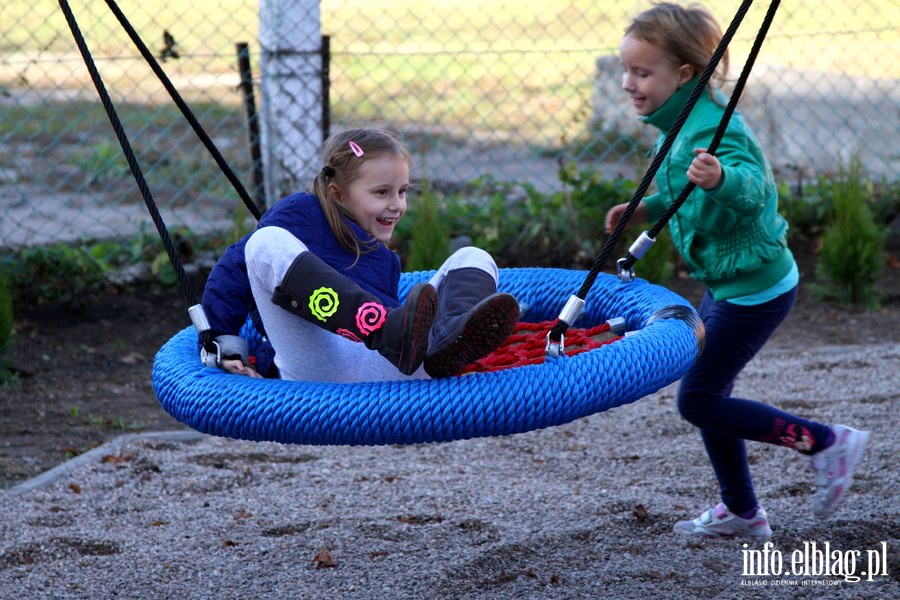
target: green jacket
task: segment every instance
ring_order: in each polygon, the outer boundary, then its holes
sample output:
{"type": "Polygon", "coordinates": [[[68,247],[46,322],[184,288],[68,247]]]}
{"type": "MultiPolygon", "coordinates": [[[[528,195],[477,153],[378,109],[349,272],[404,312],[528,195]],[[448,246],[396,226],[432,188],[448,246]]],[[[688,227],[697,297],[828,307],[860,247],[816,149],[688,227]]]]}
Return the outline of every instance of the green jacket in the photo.
{"type": "MultiPolygon", "coordinates": [[[[707,192],[697,186],[668,224],[673,241],[694,277],[706,285],[717,301],[756,293],[772,287],[788,274],[795,262],[786,242],[787,223],[777,210],[778,194],[771,168],[755,136],[738,113],[734,113],[716,154],[722,165],[723,178],[718,187],[707,192]]],[[[716,89],[716,101],[707,93],[702,94],[656,174],[657,193],[644,198],[650,222],[655,222],[689,182],[686,173],[695,155],[694,148],[708,148],[723,114],[726,98],[716,89]]],[[[661,129],[656,145],[657,152],[696,82],[696,78],[675,93],[665,104],[641,120],[661,129]]]]}

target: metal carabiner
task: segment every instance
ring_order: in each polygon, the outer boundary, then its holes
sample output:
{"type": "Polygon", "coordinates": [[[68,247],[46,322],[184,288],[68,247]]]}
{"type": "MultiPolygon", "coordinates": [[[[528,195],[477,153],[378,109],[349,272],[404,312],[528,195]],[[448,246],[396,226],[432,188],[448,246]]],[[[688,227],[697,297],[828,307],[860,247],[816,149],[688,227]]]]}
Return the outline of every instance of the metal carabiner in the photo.
{"type": "Polygon", "coordinates": [[[557,358],[565,355],[565,335],[561,333],[559,342],[552,341],[550,336],[553,331],[548,331],[546,338],[547,340],[545,348],[545,354],[550,357],[557,358]]]}

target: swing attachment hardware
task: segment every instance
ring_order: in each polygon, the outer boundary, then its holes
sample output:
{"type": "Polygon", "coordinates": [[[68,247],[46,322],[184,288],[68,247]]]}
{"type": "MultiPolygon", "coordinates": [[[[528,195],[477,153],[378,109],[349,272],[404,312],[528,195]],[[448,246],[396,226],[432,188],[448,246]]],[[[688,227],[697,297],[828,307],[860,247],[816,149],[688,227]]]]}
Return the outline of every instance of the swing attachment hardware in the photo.
{"type": "Polygon", "coordinates": [[[201,335],[210,330],[211,326],[202,304],[195,304],[188,309],[188,313],[194,327],[198,334],[201,335]]]}
{"type": "MultiPolygon", "coordinates": [[[[196,304],[188,308],[188,313],[194,327],[200,339],[203,340],[208,337],[207,333],[212,328],[209,322],[202,304],[196,304]]],[[[201,347],[201,362],[207,367],[219,367],[221,356],[221,347],[214,341],[210,340],[209,343],[204,342],[201,347]]]]}
{"type": "Polygon", "coordinates": [[[621,258],[616,262],[617,270],[617,275],[621,281],[625,283],[629,283],[633,281],[635,277],[635,272],[633,266],[626,270],[624,264],[627,259],[625,258],[621,258]]]}
{"type": "Polygon", "coordinates": [[[245,365],[249,365],[249,347],[247,342],[239,336],[231,335],[221,335],[209,340],[211,327],[202,305],[196,304],[188,308],[188,313],[202,343],[200,357],[204,366],[221,368],[223,359],[231,359],[240,358],[245,365]]]}
{"type": "Polygon", "coordinates": [[[635,276],[633,265],[634,262],[642,257],[652,246],[656,240],[650,237],[647,231],[643,231],[630,247],[627,253],[628,257],[617,260],[617,275],[621,281],[628,283],[634,280],[635,276]],[[634,259],[631,266],[626,271],[625,264],[630,259],[634,259]]]}
{"type": "Polygon", "coordinates": [[[546,357],[558,358],[565,355],[565,335],[561,333],[559,342],[554,342],[551,338],[551,332],[547,332],[547,340],[545,350],[546,357]]]}
{"type": "MultiPolygon", "coordinates": [[[[585,305],[585,301],[576,295],[570,296],[557,319],[568,326],[572,326],[581,314],[585,305]]],[[[557,343],[551,339],[552,329],[547,335],[547,342],[545,350],[546,355],[552,357],[564,356],[565,349],[564,334],[560,334],[560,339],[557,343]]]]}
{"type": "Polygon", "coordinates": [[[623,335],[626,331],[627,323],[625,318],[620,316],[609,319],[606,322],[609,327],[611,332],[617,335],[623,335]]]}
{"type": "Polygon", "coordinates": [[[581,314],[586,301],[575,295],[571,295],[557,318],[569,326],[573,326],[575,322],[581,314]]]}

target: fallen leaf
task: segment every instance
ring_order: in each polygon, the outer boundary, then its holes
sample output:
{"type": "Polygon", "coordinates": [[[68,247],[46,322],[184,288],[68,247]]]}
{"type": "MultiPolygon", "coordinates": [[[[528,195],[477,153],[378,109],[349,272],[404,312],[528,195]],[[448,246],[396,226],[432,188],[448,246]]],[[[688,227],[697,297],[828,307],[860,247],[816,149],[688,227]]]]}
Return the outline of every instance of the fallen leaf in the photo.
{"type": "Polygon", "coordinates": [[[132,352],[128,354],[123,356],[119,359],[122,363],[130,365],[134,365],[142,363],[146,361],[146,357],[142,354],[137,352],[132,352]]]}
{"type": "Polygon", "coordinates": [[[335,568],[337,565],[329,549],[321,547],[312,561],[316,566],[316,568],[335,568]]]}
{"type": "Polygon", "coordinates": [[[725,572],[726,568],[721,562],[714,560],[710,560],[706,562],[706,566],[711,570],[717,573],[721,574],[725,572]]]}
{"type": "Polygon", "coordinates": [[[134,455],[126,453],[125,454],[115,455],[104,455],[101,459],[101,463],[106,463],[117,464],[129,461],[133,459],[134,455]]]}
{"type": "Polygon", "coordinates": [[[897,255],[893,254],[889,254],[887,264],[890,269],[900,269],[900,259],[897,255]]]}
{"type": "Polygon", "coordinates": [[[639,521],[642,522],[646,519],[649,513],[647,509],[641,504],[639,504],[634,507],[633,512],[634,517],[639,521]]]}
{"type": "Polygon", "coordinates": [[[579,444],[574,444],[564,449],[564,451],[571,452],[577,452],[585,450],[588,448],[588,444],[578,443],[579,444]]]}
{"type": "Polygon", "coordinates": [[[397,517],[399,522],[412,525],[422,525],[432,523],[441,523],[443,519],[440,515],[409,515],[397,517]]]}
{"type": "Polygon", "coordinates": [[[81,488],[78,484],[74,483],[70,483],[68,487],[73,493],[80,494],[81,492],[81,488]]]}

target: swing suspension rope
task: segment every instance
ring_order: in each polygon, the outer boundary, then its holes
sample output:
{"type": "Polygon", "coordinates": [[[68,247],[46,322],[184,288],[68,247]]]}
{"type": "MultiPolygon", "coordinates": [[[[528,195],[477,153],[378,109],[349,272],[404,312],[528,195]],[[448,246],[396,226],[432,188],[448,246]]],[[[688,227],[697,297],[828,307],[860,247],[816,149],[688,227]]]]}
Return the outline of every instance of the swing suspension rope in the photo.
{"type": "Polygon", "coordinates": [[[68,24],[94,84],[127,161],[130,169],[164,245],[168,256],[174,268],[180,284],[182,292],[192,304],[196,304],[196,294],[180,260],[177,255],[175,247],[156,205],[123,126],[116,112],[112,102],[69,5],[67,0],[59,0],[59,4],[68,24]]]}
{"type": "MultiPolygon", "coordinates": [[[[554,322],[540,324],[549,328],[545,353],[559,356],[564,350],[564,335],[582,312],[586,296],[592,288],[610,253],[621,237],[628,223],[694,106],[714,73],[730,42],[751,5],[753,0],[744,0],[740,6],[684,106],[672,126],[614,229],[605,242],[577,294],[570,297],[559,316],[554,322]]],[[[58,1],[130,168],[178,278],[182,291],[192,307],[198,303],[195,290],[176,252],[174,244],[153,198],[137,159],[82,33],[67,0],[58,1]]],[[[246,206],[258,221],[262,215],[261,211],[156,60],[114,0],[105,0],[108,6],[246,206]]],[[[708,150],[709,154],[715,154],[738,102],[748,77],[781,0],[772,1],[708,150]]],[[[628,281],[633,277],[633,266],[694,189],[695,184],[689,182],[676,200],[664,213],[650,231],[644,233],[617,264],[621,279],[628,281]]],[[[578,351],[594,348],[609,341],[598,342],[596,338],[601,331],[595,329],[578,336],[578,351]]],[[[522,344],[513,343],[506,346],[507,356],[519,356],[516,362],[533,360],[525,357],[534,353],[533,344],[528,344],[529,352],[508,349],[522,344]]],[[[494,358],[473,368],[482,370],[494,370],[509,360],[494,358]]],[[[524,335],[535,328],[533,324],[516,332],[524,335]]],[[[602,332],[609,331],[609,324],[601,325],[602,332]]]]}
{"type": "MultiPolygon", "coordinates": [[[[676,118],[618,222],[604,244],[577,294],[570,297],[548,335],[548,353],[561,353],[565,333],[580,315],[585,299],[613,248],[620,238],[680,131],[715,71],[729,44],[750,7],[752,0],[744,0],[735,15],[681,111],[676,118]]],[[[744,89],[745,85],[781,0],[772,0],[711,142],[706,151],[714,156],[744,89]]],[[[650,247],[659,233],[695,189],[696,185],[690,181],[648,232],[644,232],[617,264],[619,275],[623,281],[633,280],[633,265],[650,247]]]]}

